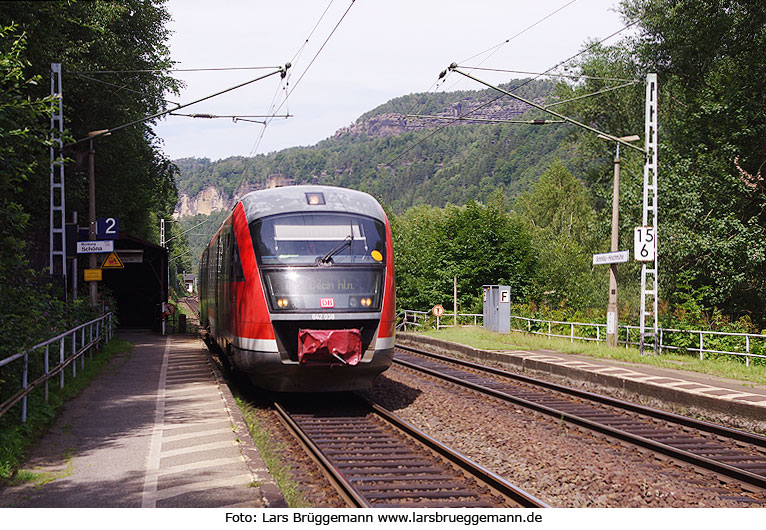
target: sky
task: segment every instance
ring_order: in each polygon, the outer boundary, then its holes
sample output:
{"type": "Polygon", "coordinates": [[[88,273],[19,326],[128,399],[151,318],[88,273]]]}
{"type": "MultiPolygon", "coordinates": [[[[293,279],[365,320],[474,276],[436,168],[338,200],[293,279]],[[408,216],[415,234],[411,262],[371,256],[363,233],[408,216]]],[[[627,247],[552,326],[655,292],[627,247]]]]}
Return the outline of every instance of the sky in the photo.
{"type": "MultiPolygon", "coordinates": [[[[154,126],[168,158],[203,157],[216,160],[234,156],[254,156],[293,147],[313,145],[356,121],[360,115],[398,96],[437,90],[478,90],[486,87],[452,72],[437,86],[438,74],[455,61],[458,65],[540,73],[577,53],[587,40],[603,38],[624,27],[615,9],[618,0],[458,0],[250,0],[169,0],[167,6],[171,16],[169,49],[178,69],[264,67],[268,69],[188,72],[173,73],[186,84],[180,95],[167,95],[172,102],[184,104],[265,75],[290,62],[287,78],[275,75],[178,111],[177,113],[243,117],[236,122],[229,118],[212,119],[168,116],[154,126]],[[268,126],[243,120],[267,120],[247,115],[291,115],[268,119],[268,126]]],[[[517,73],[474,71],[473,75],[494,84],[528,76],[517,73]]]]}

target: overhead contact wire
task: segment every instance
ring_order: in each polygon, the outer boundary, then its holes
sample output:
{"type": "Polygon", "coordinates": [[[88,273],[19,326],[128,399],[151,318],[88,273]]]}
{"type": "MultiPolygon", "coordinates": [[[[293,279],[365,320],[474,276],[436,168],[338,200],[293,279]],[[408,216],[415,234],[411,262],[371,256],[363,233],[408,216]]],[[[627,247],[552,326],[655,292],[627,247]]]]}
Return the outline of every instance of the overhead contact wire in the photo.
{"type": "MultiPolygon", "coordinates": [[[[578,0],[571,0],[571,1],[552,12],[504,41],[496,45],[491,47],[484,51],[476,54],[460,62],[465,62],[480,56],[492,50],[492,53],[480,62],[479,64],[481,64],[494,54],[498,50],[503,46],[509,43],[513,40],[561,11],[578,0]]],[[[437,87],[435,92],[438,92],[442,86],[443,87],[446,82],[446,77],[440,78],[432,84],[426,92],[427,93],[431,92],[435,84],[437,87]]],[[[422,109],[426,106],[427,102],[425,100],[416,114],[421,114],[422,109]]],[[[412,107],[407,114],[414,114],[412,107]]],[[[417,104],[416,102],[413,107],[417,104]]]]}
{"type": "Polygon", "coordinates": [[[503,46],[523,34],[532,29],[549,18],[553,16],[577,1],[578,0],[571,0],[571,1],[562,6],[536,22],[502,42],[482,52],[478,53],[467,59],[461,62],[469,61],[486,53],[492,51],[490,55],[485,58],[482,62],[487,60],[503,46]]]}
{"type": "MultiPolygon", "coordinates": [[[[532,78],[528,79],[523,83],[510,90],[517,90],[568,62],[600,45],[604,42],[625,31],[640,22],[646,15],[641,17],[584,49],[570,57],[558,63],[544,72],[532,78]]],[[[429,139],[442,130],[450,126],[455,122],[468,116],[492,104],[506,95],[502,94],[458,117],[453,119],[448,123],[438,127],[433,131],[398,155],[386,162],[385,164],[389,165],[398,160],[425,141],[429,139]]],[[[447,74],[443,71],[440,78],[447,74]]]]}
{"type": "MultiPolygon", "coordinates": [[[[281,88],[277,90],[270,106],[270,113],[276,115],[283,106],[287,104],[289,97],[316,60],[347,15],[351,8],[354,4],[355,0],[351,0],[349,5],[330,33],[311,60],[306,68],[289,91],[285,88],[285,96],[279,106],[274,109],[276,96],[281,88]]],[[[266,129],[272,120],[268,119],[262,127],[260,132],[251,150],[245,167],[242,172],[242,176],[237,186],[238,189],[244,180],[247,172],[252,164],[253,156],[259,148],[265,133],[266,129]]],[[[294,56],[298,58],[328,12],[335,0],[331,0],[317,22],[312,29],[309,35],[294,56]]],[[[290,75],[287,79],[289,85],[290,75]]]]}

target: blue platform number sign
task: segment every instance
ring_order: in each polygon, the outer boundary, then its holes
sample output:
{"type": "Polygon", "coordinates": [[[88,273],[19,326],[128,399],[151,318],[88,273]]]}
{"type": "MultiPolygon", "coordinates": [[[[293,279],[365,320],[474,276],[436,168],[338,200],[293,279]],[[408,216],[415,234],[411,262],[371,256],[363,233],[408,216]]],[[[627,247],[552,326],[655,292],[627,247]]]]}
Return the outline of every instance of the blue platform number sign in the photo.
{"type": "Polygon", "coordinates": [[[119,234],[118,229],[118,219],[113,217],[97,218],[97,238],[106,240],[111,239],[118,239],[119,234]]]}

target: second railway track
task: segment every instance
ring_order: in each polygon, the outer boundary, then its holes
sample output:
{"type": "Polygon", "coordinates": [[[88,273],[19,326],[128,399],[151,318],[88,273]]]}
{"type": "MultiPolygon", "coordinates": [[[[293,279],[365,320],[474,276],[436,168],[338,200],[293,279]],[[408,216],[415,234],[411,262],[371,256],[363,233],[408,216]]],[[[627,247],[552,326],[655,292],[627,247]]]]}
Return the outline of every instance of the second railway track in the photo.
{"type": "Polygon", "coordinates": [[[766,438],[611,398],[445,356],[398,345],[395,363],[478,391],[620,439],[711,471],[755,488],[766,489],[766,438]]]}
{"type": "Polygon", "coordinates": [[[283,420],[325,470],[350,505],[361,507],[547,507],[547,505],[502,478],[470,461],[397,418],[390,412],[349,393],[336,396],[317,398],[308,403],[283,402],[275,406],[283,420]]]}

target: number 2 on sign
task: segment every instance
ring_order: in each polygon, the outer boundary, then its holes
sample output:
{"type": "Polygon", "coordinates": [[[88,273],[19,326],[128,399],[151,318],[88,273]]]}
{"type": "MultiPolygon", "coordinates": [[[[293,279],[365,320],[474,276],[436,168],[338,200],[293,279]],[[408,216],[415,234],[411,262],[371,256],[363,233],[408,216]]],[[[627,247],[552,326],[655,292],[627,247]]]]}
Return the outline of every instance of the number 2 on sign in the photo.
{"type": "Polygon", "coordinates": [[[637,261],[655,261],[656,243],[656,239],[655,228],[653,227],[643,226],[645,227],[636,227],[634,233],[634,259],[637,261]]]}

